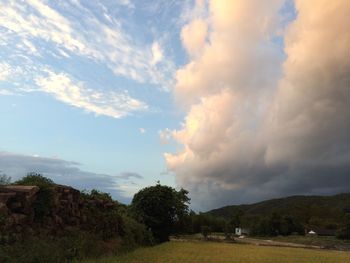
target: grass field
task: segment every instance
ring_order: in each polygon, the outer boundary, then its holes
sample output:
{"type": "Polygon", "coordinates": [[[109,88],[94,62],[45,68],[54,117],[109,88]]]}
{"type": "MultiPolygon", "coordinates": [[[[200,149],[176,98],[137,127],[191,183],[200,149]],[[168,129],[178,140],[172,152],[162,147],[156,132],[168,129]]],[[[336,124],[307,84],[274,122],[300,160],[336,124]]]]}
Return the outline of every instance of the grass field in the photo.
{"type": "Polygon", "coordinates": [[[292,262],[299,263],[345,263],[350,262],[350,252],[345,252],[321,250],[300,249],[294,248],[266,247],[249,245],[206,242],[169,242],[154,247],[146,248],[141,248],[125,255],[97,260],[85,261],[85,263],[127,263],[148,262],[155,263],[159,262],[190,263],[199,262],[203,263],[220,262],[247,263],[288,263],[292,262]]]}
{"type": "Polygon", "coordinates": [[[275,241],[284,242],[288,242],[300,244],[311,245],[330,247],[343,246],[350,247],[350,240],[342,240],[335,238],[337,237],[328,236],[322,237],[324,236],[313,236],[289,235],[291,236],[287,236],[265,237],[260,238],[263,239],[270,239],[275,241]]]}

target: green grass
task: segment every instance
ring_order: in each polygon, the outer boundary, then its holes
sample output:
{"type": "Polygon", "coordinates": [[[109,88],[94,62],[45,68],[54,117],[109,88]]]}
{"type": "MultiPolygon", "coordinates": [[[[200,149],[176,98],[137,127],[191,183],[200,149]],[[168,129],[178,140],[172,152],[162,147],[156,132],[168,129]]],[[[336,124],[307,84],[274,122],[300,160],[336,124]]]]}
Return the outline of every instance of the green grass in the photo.
{"type": "Polygon", "coordinates": [[[266,237],[252,237],[255,238],[264,239],[268,239],[281,242],[288,242],[302,244],[309,245],[322,246],[331,247],[338,246],[342,246],[342,245],[350,247],[350,240],[341,240],[331,236],[310,236],[290,235],[292,236],[288,236],[266,237]]]}
{"type": "Polygon", "coordinates": [[[350,252],[319,250],[273,247],[264,247],[248,245],[207,242],[169,242],[154,247],[146,248],[141,248],[124,255],[96,260],[84,261],[86,263],[136,263],[149,262],[156,263],[160,262],[189,263],[199,262],[204,263],[216,262],[251,263],[292,263],[319,263],[350,262],[350,252]]]}

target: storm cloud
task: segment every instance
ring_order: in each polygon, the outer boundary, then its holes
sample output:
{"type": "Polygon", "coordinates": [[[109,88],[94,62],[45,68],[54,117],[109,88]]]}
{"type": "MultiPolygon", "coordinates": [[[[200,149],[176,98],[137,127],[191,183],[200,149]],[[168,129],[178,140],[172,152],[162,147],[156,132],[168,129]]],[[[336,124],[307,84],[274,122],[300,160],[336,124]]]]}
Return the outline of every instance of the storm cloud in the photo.
{"type": "Polygon", "coordinates": [[[285,29],[281,10],[286,1],[238,1],[210,0],[205,8],[209,9],[209,17],[195,17],[183,28],[182,39],[191,61],[177,71],[175,93],[179,106],[188,111],[182,127],[171,132],[172,137],[184,147],[181,151],[165,154],[168,169],[175,173],[177,184],[190,190],[194,206],[200,209],[207,209],[226,204],[246,203],[274,197],[298,194],[330,194],[350,191],[350,33],[348,29],[350,2],[346,0],[294,1],[296,17],[285,29]],[[199,25],[206,30],[200,31],[206,36],[187,34],[199,25]],[[276,39],[282,36],[285,50],[279,49],[276,39]],[[193,42],[199,49],[194,51],[193,42]]]}

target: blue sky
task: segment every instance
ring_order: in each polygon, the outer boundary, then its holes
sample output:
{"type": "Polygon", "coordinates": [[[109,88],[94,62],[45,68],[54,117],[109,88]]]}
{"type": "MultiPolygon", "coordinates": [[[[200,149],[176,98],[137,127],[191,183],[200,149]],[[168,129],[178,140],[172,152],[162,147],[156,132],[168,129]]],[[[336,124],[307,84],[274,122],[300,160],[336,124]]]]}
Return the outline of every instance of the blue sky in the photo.
{"type": "MultiPolygon", "coordinates": [[[[173,143],[163,144],[158,133],[165,128],[175,128],[180,122],[184,114],[176,109],[171,93],[176,68],[186,62],[186,55],[182,49],[179,32],[184,21],[181,15],[192,3],[179,3],[175,1],[1,1],[0,13],[0,125],[0,151],[15,154],[72,161],[79,163],[79,169],[99,174],[118,176],[123,173],[136,173],[143,177],[132,181],[125,181],[115,178],[119,186],[132,187],[125,195],[129,196],[137,188],[152,184],[159,180],[163,183],[174,185],[174,178],[167,171],[163,153],[167,151],[174,151],[177,146],[173,143]]],[[[20,176],[19,172],[10,172],[14,180],[20,176]]],[[[9,172],[4,166],[3,172],[9,172]]]]}
{"type": "Polygon", "coordinates": [[[97,189],[109,192],[118,200],[126,203],[141,188],[157,182],[189,190],[193,209],[204,210],[228,204],[256,202],[265,199],[298,194],[331,194],[349,191],[350,153],[349,49],[350,37],[348,27],[350,2],[346,0],[327,1],[285,0],[190,0],[186,1],[170,0],[98,0],[94,1],[82,0],[0,0],[0,171],[16,179],[32,171],[43,173],[58,183],[71,185],[80,189],[97,189]]]}

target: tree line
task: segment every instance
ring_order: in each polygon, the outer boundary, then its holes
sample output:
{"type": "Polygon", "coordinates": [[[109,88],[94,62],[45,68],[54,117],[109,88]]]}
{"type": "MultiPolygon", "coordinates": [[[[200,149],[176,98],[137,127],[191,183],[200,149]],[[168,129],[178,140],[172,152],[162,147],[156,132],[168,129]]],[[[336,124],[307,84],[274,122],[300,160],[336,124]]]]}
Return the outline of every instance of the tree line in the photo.
{"type": "MultiPolygon", "coordinates": [[[[237,209],[228,217],[215,216],[210,213],[197,213],[189,209],[190,201],[189,192],[183,188],[177,190],[169,186],[161,185],[158,181],[156,185],[144,188],[135,194],[130,205],[124,207],[124,213],[137,222],[144,225],[152,234],[156,242],[163,242],[169,240],[169,235],[201,233],[206,228],[205,232],[221,232],[227,235],[231,235],[235,233],[235,228],[241,227],[249,229],[251,235],[264,236],[286,235],[297,234],[301,235],[305,234],[306,226],[300,219],[302,217],[290,214],[272,210],[270,214],[266,214],[252,217],[245,215],[244,209],[237,209]]],[[[43,195],[50,184],[55,182],[39,174],[34,173],[30,173],[22,179],[13,183],[16,184],[31,184],[40,186],[43,195]]],[[[340,238],[350,238],[350,213],[344,212],[344,220],[340,222],[341,226],[338,230],[337,235],[340,238]]],[[[11,184],[11,178],[3,174],[0,177],[0,185],[11,184]]],[[[91,193],[98,193],[112,199],[108,193],[103,193],[93,189],[91,193]]],[[[40,208],[44,211],[47,204],[40,208]]],[[[332,224],[328,226],[332,229],[332,224]]],[[[312,226],[313,222],[309,221],[312,226]]]]}

